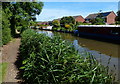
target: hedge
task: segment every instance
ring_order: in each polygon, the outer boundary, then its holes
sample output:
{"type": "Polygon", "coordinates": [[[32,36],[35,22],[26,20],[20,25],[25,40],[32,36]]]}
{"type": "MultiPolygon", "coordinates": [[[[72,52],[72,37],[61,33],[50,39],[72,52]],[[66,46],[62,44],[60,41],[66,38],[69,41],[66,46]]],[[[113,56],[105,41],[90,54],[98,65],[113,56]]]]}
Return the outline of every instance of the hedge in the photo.
{"type": "Polygon", "coordinates": [[[11,33],[10,24],[6,14],[5,15],[4,11],[2,11],[2,19],[3,17],[2,22],[2,44],[6,44],[10,41],[12,37],[11,38],[11,33]]]}

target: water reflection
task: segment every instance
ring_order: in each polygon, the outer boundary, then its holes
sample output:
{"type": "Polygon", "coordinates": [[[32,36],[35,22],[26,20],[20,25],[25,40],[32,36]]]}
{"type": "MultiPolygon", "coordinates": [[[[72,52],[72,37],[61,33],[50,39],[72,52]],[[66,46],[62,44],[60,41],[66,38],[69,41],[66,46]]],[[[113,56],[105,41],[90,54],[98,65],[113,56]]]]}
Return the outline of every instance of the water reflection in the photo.
{"type": "Polygon", "coordinates": [[[38,33],[43,33],[47,35],[48,36],[52,37],[54,35],[53,32],[49,31],[38,31],[37,29],[38,33]]]}
{"type": "Polygon", "coordinates": [[[53,33],[61,36],[63,40],[64,39],[71,41],[78,40],[78,44],[84,47],[86,47],[90,49],[91,50],[95,50],[101,52],[99,53],[103,53],[110,56],[120,58],[120,54],[119,49],[120,51],[120,45],[118,44],[116,44],[105,42],[95,40],[83,38],[82,37],[78,37],[68,33],[64,33],[54,32],[53,33]]]}

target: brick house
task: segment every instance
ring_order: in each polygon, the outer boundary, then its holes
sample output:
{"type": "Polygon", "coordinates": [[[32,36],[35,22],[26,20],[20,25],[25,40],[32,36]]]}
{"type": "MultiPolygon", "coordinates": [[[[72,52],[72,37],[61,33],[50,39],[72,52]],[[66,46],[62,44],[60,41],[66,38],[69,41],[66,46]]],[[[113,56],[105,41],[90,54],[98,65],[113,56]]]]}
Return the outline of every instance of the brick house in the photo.
{"type": "Polygon", "coordinates": [[[98,13],[88,15],[85,19],[86,22],[90,22],[91,19],[95,19],[95,18],[99,16],[97,15],[99,15],[103,16],[101,17],[105,19],[105,23],[108,24],[114,24],[115,22],[116,14],[112,11],[108,12],[98,13]]]}
{"type": "Polygon", "coordinates": [[[47,22],[39,22],[36,24],[41,25],[49,25],[49,23],[47,22]]]}
{"type": "MultiPolygon", "coordinates": [[[[83,22],[81,23],[85,22],[85,19],[81,16],[72,16],[75,20],[77,22],[83,22]]],[[[55,19],[52,21],[56,20],[60,21],[62,19],[60,18],[56,19],[55,19]]]]}
{"type": "Polygon", "coordinates": [[[82,16],[73,16],[73,18],[74,18],[76,22],[83,22],[81,23],[85,22],[85,20],[82,16]]]}

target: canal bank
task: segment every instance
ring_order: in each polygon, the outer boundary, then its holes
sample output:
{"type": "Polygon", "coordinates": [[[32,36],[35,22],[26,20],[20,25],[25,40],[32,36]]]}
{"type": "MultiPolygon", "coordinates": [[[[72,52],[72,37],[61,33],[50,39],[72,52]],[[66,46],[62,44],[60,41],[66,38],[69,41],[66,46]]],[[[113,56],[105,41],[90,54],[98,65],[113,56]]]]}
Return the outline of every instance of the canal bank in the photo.
{"type": "Polygon", "coordinates": [[[109,66],[110,70],[110,73],[114,73],[114,75],[116,75],[117,80],[119,77],[120,72],[119,74],[120,68],[119,66],[120,62],[119,64],[120,60],[120,55],[119,57],[120,53],[119,55],[120,45],[118,44],[117,44],[105,42],[95,40],[83,38],[82,37],[78,37],[68,33],[55,32],[49,31],[42,31],[38,30],[39,33],[45,33],[49,35],[50,36],[56,35],[60,35],[62,38],[62,39],[71,41],[79,52],[85,54],[87,53],[83,53],[85,52],[83,51],[88,52],[95,56],[95,58],[105,66],[109,66]]]}
{"type": "Polygon", "coordinates": [[[67,30],[63,30],[59,29],[61,30],[56,30],[52,29],[52,27],[53,26],[49,26],[51,27],[50,29],[48,25],[48,29],[47,27],[45,28],[33,27],[33,29],[43,30],[48,31],[58,32],[69,33],[74,33],[74,35],[82,37],[89,39],[95,39],[95,40],[108,42],[115,43],[119,44],[120,40],[120,27],[119,29],[120,26],[118,25],[79,25],[77,29],[75,30],[70,31],[66,29],[67,30]]]}

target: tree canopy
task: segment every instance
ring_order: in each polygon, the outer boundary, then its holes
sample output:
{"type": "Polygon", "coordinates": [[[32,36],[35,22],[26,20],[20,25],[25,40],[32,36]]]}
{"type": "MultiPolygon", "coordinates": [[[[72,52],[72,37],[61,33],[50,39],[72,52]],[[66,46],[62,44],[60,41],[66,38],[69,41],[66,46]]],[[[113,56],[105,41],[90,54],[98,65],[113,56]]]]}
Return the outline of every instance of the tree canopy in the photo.
{"type": "Polygon", "coordinates": [[[74,24],[75,24],[75,19],[71,16],[67,17],[65,17],[61,18],[60,23],[62,26],[65,26],[65,24],[71,24],[69,23],[74,24]]]}
{"type": "Polygon", "coordinates": [[[104,25],[105,23],[105,17],[101,14],[97,14],[99,15],[95,18],[90,20],[90,22],[94,25],[104,25]]]}
{"type": "Polygon", "coordinates": [[[120,24],[120,9],[117,13],[116,22],[118,24],[120,24]]]}
{"type": "Polygon", "coordinates": [[[41,10],[42,10],[43,4],[42,2],[3,2],[2,5],[3,9],[6,14],[8,14],[9,17],[7,18],[11,21],[10,22],[11,33],[14,38],[15,33],[15,29],[20,29],[21,31],[21,32],[27,28],[28,28],[31,22],[31,21],[35,21],[36,20],[35,16],[40,14],[41,10]]]}
{"type": "Polygon", "coordinates": [[[60,26],[60,22],[58,20],[54,20],[52,23],[53,26],[55,27],[59,27],[60,26]]]}
{"type": "Polygon", "coordinates": [[[19,30],[21,34],[25,29],[26,29],[30,27],[31,23],[32,25],[33,23],[36,19],[36,17],[35,16],[40,14],[41,10],[42,10],[43,4],[42,2],[2,2],[2,12],[3,10],[2,17],[3,15],[2,20],[2,26],[3,24],[2,29],[3,30],[2,33],[4,36],[2,38],[4,39],[2,39],[4,42],[5,38],[9,40],[9,37],[5,36],[9,34],[10,36],[15,37],[16,35],[16,30],[19,30]]]}

